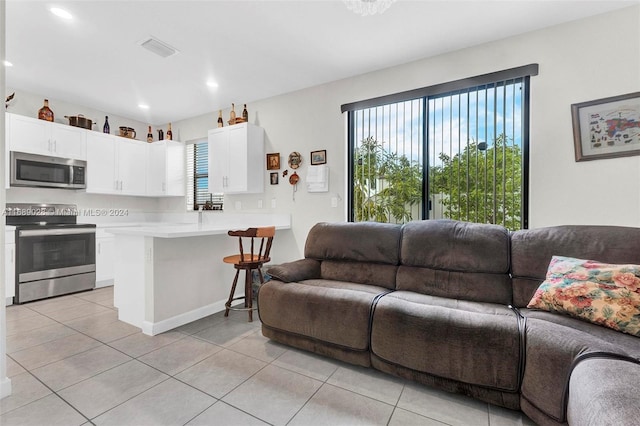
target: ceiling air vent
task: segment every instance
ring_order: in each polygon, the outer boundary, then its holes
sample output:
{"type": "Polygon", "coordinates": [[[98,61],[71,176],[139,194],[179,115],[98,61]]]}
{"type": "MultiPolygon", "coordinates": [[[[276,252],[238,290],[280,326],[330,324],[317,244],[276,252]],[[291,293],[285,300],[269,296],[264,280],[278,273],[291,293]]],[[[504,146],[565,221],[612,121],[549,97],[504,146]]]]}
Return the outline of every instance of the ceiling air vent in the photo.
{"type": "Polygon", "coordinates": [[[149,37],[148,39],[143,40],[140,44],[142,47],[164,58],[171,56],[179,52],[176,49],[161,41],[153,37],[149,37]]]}

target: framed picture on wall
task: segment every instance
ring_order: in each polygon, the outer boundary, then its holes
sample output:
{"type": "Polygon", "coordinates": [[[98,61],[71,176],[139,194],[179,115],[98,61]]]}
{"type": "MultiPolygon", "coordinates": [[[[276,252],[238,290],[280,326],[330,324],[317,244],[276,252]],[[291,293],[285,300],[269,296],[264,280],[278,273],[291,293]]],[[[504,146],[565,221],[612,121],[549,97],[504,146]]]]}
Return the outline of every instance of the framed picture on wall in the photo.
{"type": "Polygon", "coordinates": [[[279,170],[280,168],[280,154],[278,153],[267,153],[266,156],[267,166],[267,170],[279,170]]]}
{"type": "Polygon", "coordinates": [[[276,185],[279,183],[279,179],[278,172],[271,172],[270,175],[270,184],[272,185],[276,185]]]}
{"type": "Polygon", "coordinates": [[[575,154],[575,161],[584,161],[629,156],[640,155],[640,91],[628,94],[579,103],[571,105],[575,154]]]}
{"type": "Polygon", "coordinates": [[[326,164],[326,150],[320,150],[316,151],[312,151],[310,156],[311,158],[311,165],[315,165],[326,164]]]}

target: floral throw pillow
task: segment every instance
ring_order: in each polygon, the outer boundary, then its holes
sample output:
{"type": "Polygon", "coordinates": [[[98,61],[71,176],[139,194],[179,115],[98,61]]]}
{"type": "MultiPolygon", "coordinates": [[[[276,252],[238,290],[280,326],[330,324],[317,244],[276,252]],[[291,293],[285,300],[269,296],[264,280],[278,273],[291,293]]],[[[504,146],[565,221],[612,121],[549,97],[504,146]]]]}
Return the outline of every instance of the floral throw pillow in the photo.
{"type": "Polygon", "coordinates": [[[640,265],[617,265],[553,255],[544,281],[537,290],[527,307],[563,313],[629,334],[640,337],[640,265]]]}

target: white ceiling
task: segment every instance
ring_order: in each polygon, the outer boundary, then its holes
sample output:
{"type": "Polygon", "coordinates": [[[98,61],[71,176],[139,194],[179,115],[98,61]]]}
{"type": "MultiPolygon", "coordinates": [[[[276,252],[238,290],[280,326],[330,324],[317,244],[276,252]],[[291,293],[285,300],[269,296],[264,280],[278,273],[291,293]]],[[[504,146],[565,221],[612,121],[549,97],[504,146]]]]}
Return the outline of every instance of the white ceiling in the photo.
{"type": "Polygon", "coordinates": [[[349,11],[342,0],[304,1],[190,1],[6,0],[6,58],[15,66],[7,68],[7,86],[157,125],[226,108],[234,101],[238,113],[242,104],[439,54],[633,5],[640,1],[561,1],[549,0],[527,1],[433,1],[399,0],[381,15],[363,17],[349,11]],[[141,48],[138,44],[151,34],[179,50],[178,54],[164,59],[141,48]],[[60,20],[48,11],[51,6],[63,7],[75,17],[69,21],[60,20]],[[220,85],[216,90],[206,87],[206,80],[214,80],[220,85]],[[149,105],[149,110],[139,109],[140,102],[149,105]]]}

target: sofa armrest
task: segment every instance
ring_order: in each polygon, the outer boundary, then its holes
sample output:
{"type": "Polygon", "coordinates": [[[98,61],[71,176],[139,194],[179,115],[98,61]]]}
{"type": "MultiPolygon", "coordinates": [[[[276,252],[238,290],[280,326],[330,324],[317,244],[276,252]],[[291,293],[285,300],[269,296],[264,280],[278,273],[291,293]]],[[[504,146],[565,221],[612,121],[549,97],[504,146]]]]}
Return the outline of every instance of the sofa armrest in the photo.
{"type": "Polygon", "coordinates": [[[267,273],[276,279],[286,283],[311,279],[317,279],[321,278],[320,261],[312,259],[302,259],[299,260],[271,267],[267,271],[267,273]]]}

